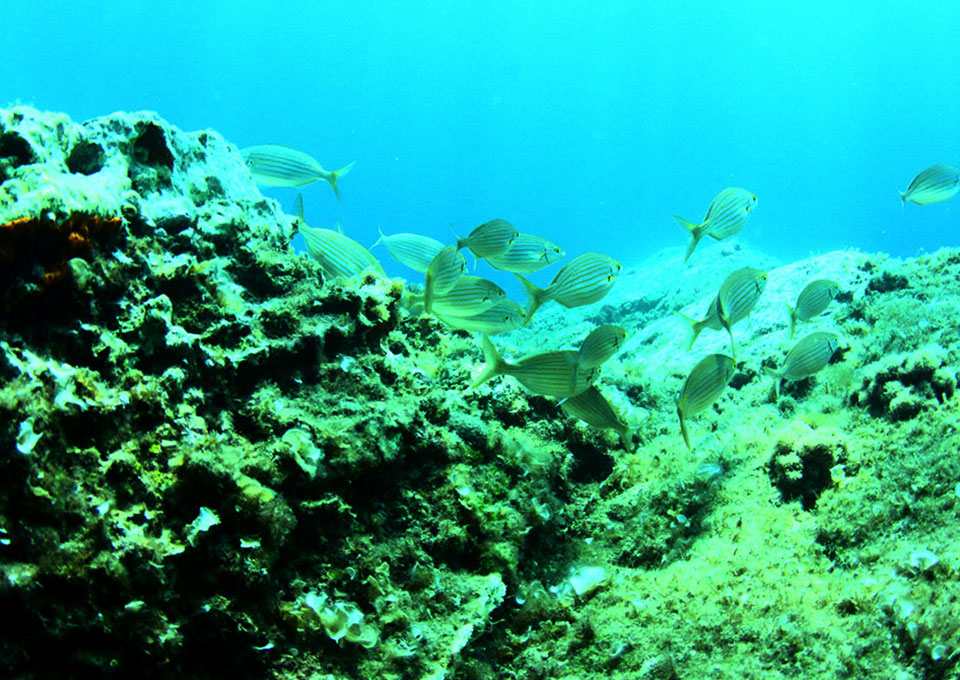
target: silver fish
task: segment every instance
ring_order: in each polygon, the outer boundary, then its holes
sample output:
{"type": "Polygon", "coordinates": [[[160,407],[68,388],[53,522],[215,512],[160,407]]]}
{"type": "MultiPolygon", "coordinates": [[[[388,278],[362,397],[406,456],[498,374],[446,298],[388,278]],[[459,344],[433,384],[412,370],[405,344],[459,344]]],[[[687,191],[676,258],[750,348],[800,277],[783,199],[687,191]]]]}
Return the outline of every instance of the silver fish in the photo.
{"type": "Polygon", "coordinates": [[[589,425],[598,429],[612,429],[617,432],[620,437],[623,448],[629,452],[633,450],[633,431],[620,413],[616,411],[610,403],[596,387],[592,385],[578,395],[568,398],[561,403],[561,408],[567,415],[584,421],[589,425]]]}
{"type": "Polygon", "coordinates": [[[499,375],[512,376],[530,391],[538,394],[560,398],[568,398],[581,393],[593,383],[598,374],[598,368],[581,370],[578,365],[576,351],[570,350],[554,351],[527,356],[516,362],[502,360],[491,340],[484,334],[482,344],[485,364],[483,369],[470,386],[474,388],[499,375]]]}
{"type": "Polygon", "coordinates": [[[348,172],[354,164],[353,162],[336,171],[327,171],[313,158],[305,153],[285,145],[269,144],[243,148],[240,152],[253,177],[258,183],[269,186],[284,186],[293,187],[306,185],[320,178],[328,182],[340,201],[338,179],[348,172]]]}
{"type": "Polygon", "coordinates": [[[693,368],[676,400],[676,406],[681,428],[681,433],[687,447],[691,448],[688,432],[685,419],[713,404],[720,396],[726,388],[734,372],[734,360],[730,357],[719,354],[711,354],[704,358],[693,368]]]}
{"type": "Polygon", "coordinates": [[[730,237],[742,230],[757,202],[756,196],[747,190],[731,187],[723,190],[713,199],[703,222],[698,225],[678,216],[673,217],[691,236],[683,262],[688,260],[702,237],[708,235],[717,240],[722,240],[730,237]]]}
{"type": "Polygon", "coordinates": [[[953,197],[960,191],[960,170],[955,166],[947,164],[936,164],[919,173],[913,180],[905,192],[899,192],[902,203],[909,201],[919,205],[926,205],[941,202],[953,197]]]}
{"type": "Polygon", "coordinates": [[[767,274],[763,271],[747,267],[732,272],[722,283],[717,296],[717,315],[722,326],[727,329],[731,342],[731,351],[734,361],[736,360],[735,344],[732,332],[732,326],[749,315],[765,288],[767,278],[767,274]]]}
{"type": "Polygon", "coordinates": [[[504,254],[497,256],[488,256],[484,259],[495,269],[523,274],[537,271],[565,257],[563,249],[544,238],[530,234],[520,233],[504,254]]]}
{"type": "Polygon", "coordinates": [[[371,246],[383,245],[395,260],[421,273],[426,274],[432,261],[444,246],[440,241],[429,237],[411,233],[400,233],[392,235],[386,235],[380,230],[378,240],[371,246]]]}
{"type": "Polygon", "coordinates": [[[840,287],[836,282],[826,279],[818,279],[809,283],[800,293],[795,307],[787,306],[789,317],[789,325],[790,331],[789,340],[793,338],[797,321],[806,321],[819,315],[824,311],[840,292],[840,287]]]}
{"type": "Polygon", "coordinates": [[[775,381],[775,392],[778,399],[781,380],[786,380],[790,381],[797,380],[813,375],[825,367],[836,352],[839,346],[839,339],[837,335],[829,332],[814,332],[804,337],[788,352],[782,368],[778,371],[768,368],[764,369],[766,373],[774,377],[775,381]]]}
{"type": "Polygon", "coordinates": [[[517,238],[518,233],[514,226],[504,219],[494,219],[477,227],[465,238],[457,238],[457,249],[467,248],[478,258],[503,255],[517,238]]]}
{"type": "Polygon", "coordinates": [[[535,311],[545,302],[553,300],[568,308],[586,305],[600,300],[608,293],[621,269],[620,263],[608,256],[600,253],[592,252],[578,256],[565,265],[546,288],[540,288],[518,274],[515,275],[523,286],[528,298],[526,324],[531,319],[535,311]]]}
{"type": "Polygon", "coordinates": [[[615,325],[602,325],[593,330],[582,343],[578,353],[579,366],[583,369],[593,368],[601,365],[618,352],[625,342],[628,333],[622,328],[615,325]]]}
{"type": "Polygon", "coordinates": [[[435,257],[428,268],[425,279],[424,302],[425,311],[432,313],[432,303],[434,295],[441,295],[451,291],[466,270],[466,262],[455,246],[449,245],[442,248],[435,257]]]}
{"type": "Polygon", "coordinates": [[[376,258],[362,245],[338,231],[322,228],[309,227],[304,220],[302,198],[298,195],[298,230],[304,237],[308,253],[318,261],[325,276],[332,279],[341,278],[349,278],[368,270],[384,275],[384,271],[376,258]]]}
{"type": "Polygon", "coordinates": [[[469,332],[477,332],[492,335],[507,332],[518,329],[523,325],[524,315],[524,310],[519,304],[506,298],[498,304],[480,313],[465,317],[447,316],[440,314],[436,315],[441,322],[452,328],[469,332]]]}
{"type": "MultiPolygon", "coordinates": [[[[498,285],[484,278],[468,275],[462,275],[452,289],[442,294],[434,294],[431,307],[432,313],[448,317],[470,317],[481,313],[505,300],[507,295],[498,285]]],[[[422,302],[422,296],[413,295],[410,299],[412,303],[422,302]]]]}

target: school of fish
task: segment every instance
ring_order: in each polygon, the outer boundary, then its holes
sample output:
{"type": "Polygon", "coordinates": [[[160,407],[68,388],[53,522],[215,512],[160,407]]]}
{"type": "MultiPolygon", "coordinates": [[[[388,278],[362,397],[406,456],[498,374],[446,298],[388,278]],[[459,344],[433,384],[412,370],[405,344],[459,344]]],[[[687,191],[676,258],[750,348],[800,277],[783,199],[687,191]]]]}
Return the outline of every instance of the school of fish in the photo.
{"type": "MultiPolygon", "coordinates": [[[[552,301],[570,309],[603,300],[615,283],[622,266],[613,257],[597,252],[582,253],[561,268],[546,287],[539,287],[524,277],[564,259],[566,251],[543,237],[518,231],[509,221],[498,218],[482,223],[452,245],[415,233],[384,234],[382,230],[372,247],[383,246],[394,260],[424,275],[423,290],[408,294],[408,309],[430,314],[449,328],[480,334],[484,363],[470,387],[474,388],[498,376],[511,376],[532,393],[559,399],[561,411],[594,427],[616,431],[625,450],[633,449],[635,433],[622,413],[595,386],[602,365],[616,354],[626,341],[627,331],[616,325],[603,325],[590,332],[578,348],[539,352],[512,362],[501,357],[490,336],[527,326],[540,306],[552,301]],[[464,250],[493,268],[515,274],[527,297],[526,307],[508,298],[501,287],[487,279],[469,274],[464,250]]],[[[726,330],[730,340],[730,354],[709,354],[694,365],[674,400],[682,438],[688,448],[693,448],[686,419],[718,402],[737,370],[734,325],[748,317],[766,288],[767,273],[747,266],[730,273],[722,282],[700,321],[676,312],[690,326],[686,350],[690,351],[702,330],[726,330]]],[[[311,156],[285,145],[267,144],[240,150],[253,178],[262,185],[296,187],[321,179],[327,181],[340,201],[338,180],[353,166],[353,162],[336,171],[327,171],[311,156]]],[[[319,263],[325,279],[351,279],[366,271],[384,276],[383,268],[371,251],[339,230],[309,227],[305,222],[301,196],[296,197],[297,229],[303,235],[309,255],[319,263]]],[[[688,262],[704,235],[720,241],[740,233],[757,207],[757,196],[748,190],[731,186],[717,193],[699,224],[674,216],[690,237],[683,261],[688,262]]],[[[841,345],[835,333],[815,331],[800,339],[787,353],[779,369],[763,368],[774,380],[773,393],[779,400],[781,383],[811,377],[830,363],[841,345]]],[[[960,192],[960,168],[938,163],[915,175],[900,201],[924,205],[945,201],[960,192]]],[[[838,283],[822,278],[808,282],[793,305],[786,303],[790,341],[798,324],[820,317],[841,292],[838,283]]]]}

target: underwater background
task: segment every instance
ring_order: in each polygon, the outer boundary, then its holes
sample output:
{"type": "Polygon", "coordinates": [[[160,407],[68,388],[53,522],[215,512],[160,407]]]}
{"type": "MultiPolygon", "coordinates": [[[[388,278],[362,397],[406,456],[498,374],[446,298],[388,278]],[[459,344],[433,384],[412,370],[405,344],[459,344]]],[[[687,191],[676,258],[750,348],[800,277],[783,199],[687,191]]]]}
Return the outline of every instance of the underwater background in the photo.
{"type": "MultiPolygon", "coordinates": [[[[699,220],[713,196],[724,186],[745,186],[760,197],[758,213],[743,238],[786,260],[848,246],[906,256],[955,242],[957,218],[952,204],[903,211],[897,196],[918,170],[951,159],[960,144],[959,15],[950,1],[921,1],[908,8],[892,0],[788,4],[759,2],[479,2],[241,3],[211,0],[205,2],[11,3],[3,11],[0,98],[67,112],[77,121],[119,110],[155,110],[183,129],[215,128],[239,146],[278,142],[305,150],[330,169],[356,161],[340,206],[320,184],[304,188],[307,216],[317,223],[338,221],[363,244],[374,243],[379,223],[387,233],[412,231],[447,240],[451,223],[462,233],[491,217],[506,216],[521,229],[632,260],[684,239],[671,214],[699,220]]],[[[267,191],[290,210],[292,191],[267,191]]]]}
{"type": "Polygon", "coordinates": [[[957,244],[960,18],[952,3],[386,2],[373,3],[5,3],[0,14],[0,631],[0,679],[88,678],[533,680],[960,679],[960,251],[957,244]]]}

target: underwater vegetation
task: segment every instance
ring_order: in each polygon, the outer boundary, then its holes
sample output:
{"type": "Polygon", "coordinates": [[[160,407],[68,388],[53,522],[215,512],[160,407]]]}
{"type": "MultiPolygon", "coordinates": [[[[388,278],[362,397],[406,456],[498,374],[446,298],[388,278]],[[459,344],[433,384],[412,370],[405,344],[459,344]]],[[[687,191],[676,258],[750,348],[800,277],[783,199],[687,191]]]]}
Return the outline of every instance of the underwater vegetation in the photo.
{"type": "MultiPolygon", "coordinates": [[[[0,677],[379,678],[956,678],[960,672],[960,442],[957,365],[960,348],[960,251],[949,249],[907,260],[842,250],[786,265],[724,237],[684,268],[681,248],[631,267],[594,253],[572,258],[522,307],[466,273],[461,249],[402,235],[382,236],[381,245],[424,277],[412,283],[387,278],[333,228],[315,246],[332,261],[292,251],[290,239],[307,224],[262,195],[241,151],[213,131],[183,132],[152,113],[116,114],[79,124],[62,115],[16,107],[0,110],[0,575],[0,677]],[[681,314],[708,322],[695,351],[687,351],[681,314]],[[722,386],[695,369],[704,356],[722,357],[722,386]],[[513,327],[489,339],[496,309],[511,302],[513,327]],[[836,284],[813,297],[803,292],[818,279],[836,284]]],[[[522,275],[556,262],[563,253],[546,239],[496,226],[464,237],[462,247],[522,275]],[[491,242],[516,232],[502,252],[491,242]]]]}

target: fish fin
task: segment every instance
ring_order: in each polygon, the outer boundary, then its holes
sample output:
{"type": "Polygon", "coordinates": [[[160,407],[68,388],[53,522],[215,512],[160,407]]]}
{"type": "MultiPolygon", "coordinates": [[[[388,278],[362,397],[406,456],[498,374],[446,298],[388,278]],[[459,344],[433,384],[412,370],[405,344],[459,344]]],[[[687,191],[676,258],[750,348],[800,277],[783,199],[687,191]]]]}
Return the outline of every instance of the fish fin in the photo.
{"type": "Polygon", "coordinates": [[[351,162],[338,170],[330,172],[326,177],[327,180],[333,190],[338,201],[342,200],[340,196],[338,182],[339,178],[348,173],[355,163],[356,162],[351,162]]]}
{"type": "Polygon", "coordinates": [[[782,380],[782,374],[775,370],[768,367],[763,367],[764,373],[770,376],[774,379],[774,387],[776,400],[779,400],[780,392],[780,384],[782,380]]]}
{"type": "Polygon", "coordinates": [[[731,357],[735,365],[737,361],[736,356],[736,351],[734,337],[732,331],[732,326],[728,323],[723,323],[728,332],[730,338],[731,344],[731,357]]]}
{"type": "Polygon", "coordinates": [[[705,325],[686,315],[678,311],[676,314],[684,320],[688,324],[687,339],[687,344],[686,351],[690,351],[700,333],[705,326],[705,325]]]}
{"type": "Polygon", "coordinates": [[[482,370],[474,380],[470,386],[472,390],[499,374],[501,359],[494,345],[487,335],[483,333],[482,338],[482,346],[484,357],[484,365],[482,370]]]}
{"type": "Polygon", "coordinates": [[[294,210],[297,214],[297,218],[301,225],[305,223],[302,194],[298,193],[293,206],[294,210]]]}
{"type": "Polygon", "coordinates": [[[792,340],[794,336],[797,318],[795,309],[787,303],[784,304],[787,308],[789,316],[789,336],[788,340],[792,340]]]}
{"type": "Polygon", "coordinates": [[[907,198],[907,192],[899,191],[898,189],[898,191],[901,201],[902,206],[906,206],[905,205],[907,198]]]}
{"type": "Polygon", "coordinates": [[[706,231],[704,224],[698,225],[678,216],[674,215],[674,219],[689,233],[691,239],[687,247],[684,258],[685,264],[690,257],[706,231]]]}
{"type": "Polygon", "coordinates": [[[375,243],[369,248],[371,249],[382,244],[383,240],[386,236],[382,231],[382,226],[378,222],[378,232],[379,236],[375,243]]]}
{"type": "Polygon", "coordinates": [[[627,426],[623,431],[619,432],[621,444],[626,452],[632,453],[634,448],[634,442],[635,430],[627,426]]]}
{"type": "Polygon", "coordinates": [[[524,319],[524,326],[528,324],[534,313],[542,303],[540,297],[541,289],[519,274],[513,273],[520,282],[528,299],[526,312],[524,319]]]}
{"type": "Polygon", "coordinates": [[[684,417],[682,411],[678,405],[677,409],[677,413],[679,418],[681,428],[681,432],[684,442],[688,449],[692,449],[689,438],[689,434],[686,425],[684,417]]]}

